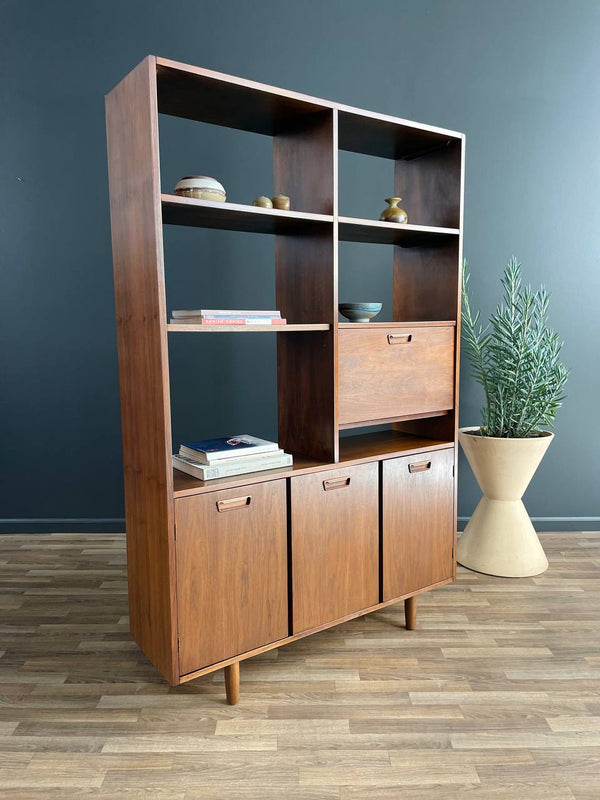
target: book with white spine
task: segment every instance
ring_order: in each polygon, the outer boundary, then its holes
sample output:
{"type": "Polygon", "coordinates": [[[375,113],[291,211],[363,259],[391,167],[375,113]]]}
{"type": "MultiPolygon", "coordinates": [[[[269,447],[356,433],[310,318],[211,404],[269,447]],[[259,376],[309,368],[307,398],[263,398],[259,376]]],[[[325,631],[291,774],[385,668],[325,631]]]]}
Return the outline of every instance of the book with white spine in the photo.
{"type": "Polygon", "coordinates": [[[173,464],[174,468],[201,480],[209,480],[272,469],[289,467],[293,464],[293,458],[291,454],[283,453],[278,453],[273,456],[257,457],[258,458],[247,457],[236,459],[228,459],[215,465],[207,465],[182,455],[173,454],[173,464]]]}
{"type": "Polygon", "coordinates": [[[262,325],[273,326],[284,325],[288,322],[285,318],[257,317],[206,317],[195,316],[191,317],[171,317],[170,322],[173,324],[188,324],[208,326],[239,326],[262,325]]]}
{"type": "Polygon", "coordinates": [[[205,318],[216,317],[231,317],[236,318],[251,317],[278,318],[282,317],[280,311],[274,310],[267,310],[207,309],[198,309],[194,310],[172,310],[172,318],[205,317],[205,318]]]}

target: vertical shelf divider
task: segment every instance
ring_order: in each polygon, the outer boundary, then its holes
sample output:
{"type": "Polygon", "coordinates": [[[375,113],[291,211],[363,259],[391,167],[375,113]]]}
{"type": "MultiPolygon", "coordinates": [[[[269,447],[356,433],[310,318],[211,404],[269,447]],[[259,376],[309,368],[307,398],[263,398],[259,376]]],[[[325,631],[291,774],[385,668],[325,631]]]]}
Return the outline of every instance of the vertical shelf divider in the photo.
{"type": "Polygon", "coordinates": [[[169,382],[159,163],[156,58],[149,55],[106,98],[109,179],[122,418],[130,623],[131,635],[157,667],[175,684],[179,683],[175,586],[174,514],[169,382]]]}
{"type": "MultiPolygon", "coordinates": [[[[431,220],[430,224],[459,228],[459,238],[440,248],[402,248],[394,246],[393,298],[395,319],[456,319],[454,365],[454,408],[445,416],[395,423],[391,427],[399,432],[454,441],[454,474],[457,475],[459,410],[458,406],[461,327],[461,278],[463,251],[464,184],[465,175],[464,137],[433,154],[431,167],[427,173],[418,168],[418,160],[395,160],[395,192],[409,192],[416,205],[410,221],[420,224],[423,219],[431,220]]],[[[454,520],[457,520],[457,480],[454,484],[454,520]]],[[[456,580],[456,562],[453,558],[453,579],[456,580]]],[[[454,553],[456,550],[456,529],[454,535],[454,553]]]]}
{"type": "MultiPolygon", "coordinates": [[[[276,302],[283,316],[300,323],[324,322],[331,325],[331,330],[305,335],[292,333],[277,338],[278,407],[279,443],[282,448],[317,459],[334,462],[338,459],[335,392],[336,344],[337,331],[336,266],[337,245],[333,225],[324,231],[295,235],[277,235],[275,249],[276,271],[276,302]]],[[[274,192],[289,195],[294,208],[333,215],[337,190],[335,178],[336,148],[336,111],[325,109],[312,117],[303,129],[274,135],[274,192]]]]}

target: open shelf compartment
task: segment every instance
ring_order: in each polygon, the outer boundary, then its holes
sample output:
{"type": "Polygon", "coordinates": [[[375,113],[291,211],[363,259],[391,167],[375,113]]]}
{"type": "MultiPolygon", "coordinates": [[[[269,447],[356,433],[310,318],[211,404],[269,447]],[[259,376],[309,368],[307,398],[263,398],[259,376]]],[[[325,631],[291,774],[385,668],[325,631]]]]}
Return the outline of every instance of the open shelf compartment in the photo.
{"type": "MultiPolygon", "coordinates": [[[[235,185],[237,176],[245,169],[227,172],[227,164],[220,164],[224,171],[223,183],[231,200],[236,196],[247,200],[264,192],[290,196],[292,212],[287,213],[228,203],[215,208],[210,205],[179,205],[175,210],[172,198],[163,198],[164,221],[168,223],[274,233],[295,232],[302,223],[333,221],[318,219],[319,215],[332,215],[334,210],[334,161],[335,143],[334,108],[329,104],[250,81],[240,81],[230,76],[158,58],[156,62],[156,84],[158,114],[270,137],[272,141],[272,175],[265,176],[265,163],[247,186],[235,185]],[[303,217],[304,212],[317,218],[303,217]]],[[[237,152],[239,158],[246,152],[242,144],[237,152]]],[[[208,161],[209,148],[204,155],[204,163],[208,161]]]]}
{"type": "Polygon", "coordinates": [[[327,103],[292,92],[248,80],[241,80],[229,75],[157,57],[158,109],[161,113],[272,136],[301,128],[331,106],[327,103]]]}
{"type": "Polygon", "coordinates": [[[351,110],[340,110],[338,120],[338,146],[340,151],[372,157],[367,158],[340,156],[340,183],[343,189],[340,199],[340,209],[346,232],[341,231],[340,238],[352,241],[379,241],[410,246],[432,240],[432,233],[446,233],[437,229],[446,228],[448,234],[456,234],[461,222],[462,156],[464,137],[456,132],[415,125],[379,115],[370,115],[351,110]],[[397,225],[398,230],[404,228],[404,236],[393,237],[384,227],[369,226],[367,221],[347,218],[378,217],[385,204],[383,199],[391,195],[403,198],[400,205],[407,213],[409,226],[415,227],[410,236],[408,226],[397,225]],[[417,238],[420,227],[423,236],[417,238]]]}
{"type": "MultiPolygon", "coordinates": [[[[389,430],[343,437],[340,440],[340,456],[338,464],[342,466],[363,463],[453,447],[455,442],[448,440],[436,439],[389,430]]],[[[330,462],[309,459],[295,454],[293,467],[251,473],[206,481],[199,480],[177,470],[173,469],[173,497],[181,497],[226,488],[230,488],[329,469],[337,465],[330,462]]]]}
{"type": "Polygon", "coordinates": [[[348,217],[339,217],[339,241],[387,244],[392,244],[407,248],[427,245],[434,246],[442,245],[458,236],[460,232],[458,228],[449,228],[420,225],[392,223],[348,217]]]}
{"type": "Polygon", "coordinates": [[[163,223],[173,225],[270,234],[298,234],[311,231],[333,223],[333,216],[294,211],[286,211],[225,202],[213,202],[163,193],[161,199],[163,223]]]}
{"type": "Polygon", "coordinates": [[[457,132],[389,116],[365,111],[345,106],[339,106],[339,149],[393,160],[406,159],[413,159],[444,148],[462,139],[463,135],[457,132]]]}

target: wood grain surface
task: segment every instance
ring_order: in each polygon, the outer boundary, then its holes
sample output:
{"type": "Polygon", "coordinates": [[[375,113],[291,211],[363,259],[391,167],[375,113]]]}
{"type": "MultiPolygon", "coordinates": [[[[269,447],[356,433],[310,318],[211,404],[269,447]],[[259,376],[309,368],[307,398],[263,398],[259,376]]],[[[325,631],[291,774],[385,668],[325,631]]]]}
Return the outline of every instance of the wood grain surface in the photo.
{"type": "Polygon", "coordinates": [[[176,500],[177,546],[177,578],[181,673],[186,674],[285,637],[288,633],[286,488],[284,479],[266,483],[209,493],[176,500]]]}
{"type": "MultiPolygon", "coordinates": [[[[230,665],[239,658],[280,644],[280,617],[288,615],[274,574],[284,560],[282,510],[268,479],[288,478],[299,486],[318,485],[332,465],[353,452],[358,462],[389,457],[397,442],[373,440],[375,455],[368,452],[368,438],[357,444],[340,443],[340,430],[362,424],[401,423],[418,436],[399,447],[405,454],[429,440],[433,449],[455,442],[457,383],[455,336],[457,257],[461,246],[462,134],[362,110],[151,56],[132,71],[107,97],[107,120],[124,441],[129,568],[130,625],[133,637],[171,683],[194,679],[206,669],[230,665]],[[162,223],[275,233],[276,304],[289,321],[302,327],[277,337],[278,442],[297,459],[292,471],[224,480],[210,485],[179,478],[172,470],[167,333],[181,333],[181,325],[166,326],[162,223]],[[205,203],[160,195],[158,112],[273,136],[274,191],[292,196],[292,211],[278,213],[236,204],[205,203]],[[391,243],[394,249],[394,315],[397,320],[433,321],[402,334],[397,328],[351,330],[337,327],[338,239],[391,243]],[[410,225],[402,229],[374,221],[339,218],[337,197],[339,148],[396,160],[396,179],[414,199],[410,225]],[[215,508],[209,493],[219,488],[227,505],[244,484],[262,501],[258,505],[215,508]],[[211,521],[220,512],[245,515],[246,523],[211,521]],[[231,542],[233,563],[226,560],[224,541],[231,542]],[[276,541],[258,533],[271,530],[276,541]],[[316,475],[296,477],[312,468],[316,475]],[[175,502],[180,520],[174,526],[175,502]]],[[[377,494],[360,491],[350,513],[338,499],[326,501],[323,515],[311,516],[312,501],[296,505],[310,549],[317,550],[321,532],[330,569],[310,573],[312,594],[326,597],[313,624],[322,628],[377,606],[370,579],[376,547],[365,547],[378,523],[377,494]]],[[[237,694],[237,666],[228,671],[229,698],[237,694]]],[[[376,463],[363,467],[347,464],[358,476],[381,469],[376,463]]],[[[355,482],[346,489],[332,489],[353,497],[355,482]]],[[[415,583],[411,593],[432,587],[415,583]]],[[[418,530],[428,529],[423,516],[418,530]]]]}
{"type": "Polygon", "coordinates": [[[458,289],[460,284],[459,241],[455,238],[441,246],[435,247],[427,246],[412,248],[394,246],[393,267],[393,296],[394,318],[398,320],[430,321],[435,320],[456,320],[459,307],[458,289]]]}
{"type": "Polygon", "coordinates": [[[281,800],[464,800],[597,800],[600,765],[600,533],[541,534],[551,568],[539,577],[507,580],[459,570],[457,583],[420,596],[417,630],[406,631],[402,604],[339,626],[241,664],[242,694],[238,706],[225,705],[222,671],[179,687],[170,687],[129,638],[124,535],[8,535],[0,538],[0,623],[2,631],[0,666],[0,792],[4,800],[61,800],[65,798],[204,800],[281,800]]]}
{"type": "Polygon", "coordinates": [[[439,148],[421,158],[413,159],[397,159],[395,166],[395,193],[410,199],[410,214],[409,219],[412,224],[435,226],[457,227],[461,226],[461,180],[462,142],[454,140],[445,147],[439,148]]]}
{"type": "Polygon", "coordinates": [[[291,478],[290,482],[291,510],[291,548],[293,615],[293,634],[316,627],[378,603],[378,464],[372,463],[291,478]]]}
{"type": "MultiPolygon", "coordinates": [[[[443,449],[453,446],[452,441],[435,439],[403,434],[395,431],[386,430],[350,436],[340,437],[340,464],[345,463],[349,466],[354,463],[360,463],[412,453],[416,454],[434,449],[443,449]]],[[[292,467],[255,472],[206,481],[200,480],[174,469],[174,497],[188,496],[218,489],[263,482],[285,477],[331,469],[334,465],[330,462],[321,462],[295,454],[292,467]]]]}
{"type": "Polygon", "coordinates": [[[389,600],[450,577],[453,573],[454,519],[454,479],[453,475],[454,451],[450,449],[414,456],[385,460],[382,465],[382,536],[383,600],[389,600]]]}
{"type": "MultiPolygon", "coordinates": [[[[309,235],[276,235],[275,247],[276,305],[286,319],[296,323],[326,323],[332,326],[329,331],[307,337],[300,334],[277,338],[278,420],[278,442],[284,449],[317,459],[337,461],[337,440],[335,395],[336,347],[337,331],[334,324],[337,319],[336,272],[337,245],[334,236],[336,228],[332,224],[331,229],[322,229],[309,235]]],[[[274,191],[293,197],[294,208],[330,215],[336,213],[336,154],[337,132],[335,112],[327,111],[313,118],[310,127],[276,136],[273,143],[274,191]]]]}
{"type": "Polygon", "coordinates": [[[166,321],[166,309],[160,195],[160,173],[158,147],[158,115],[156,93],[156,65],[154,57],[148,57],[106,96],[106,116],[112,237],[122,426],[126,523],[128,538],[130,615],[132,636],[162,672],[174,682],[178,682],[176,639],[177,627],[175,599],[170,400],[166,321]]]}
{"type": "Polygon", "coordinates": [[[391,419],[409,415],[451,409],[454,403],[454,327],[417,327],[413,329],[391,327],[387,328],[360,329],[356,330],[344,328],[339,331],[339,423],[343,425],[356,422],[391,419]]]}
{"type": "Polygon", "coordinates": [[[406,158],[448,146],[453,140],[462,141],[465,134],[454,131],[383,114],[372,112],[243,78],[163,58],[156,57],[158,81],[159,111],[164,113],[267,134],[274,134],[304,126],[313,114],[320,114],[326,108],[340,111],[340,148],[382,157],[406,158]]]}
{"type": "Polygon", "coordinates": [[[457,228],[446,228],[421,225],[389,223],[381,221],[347,217],[339,217],[339,240],[344,241],[389,244],[395,244],[403,248],[409,248],[427,246],[434,247],[454,240],[460,232],[457,228]]]}
{"type": "Polygon", "coordinates": [[[271,234],[296,234],[330,228],[333,222],[333,217],[319,214],[300,212],[296,210],[285,211],[227,202],[216,202],[162,193],[161,197],[163,222],[167,224],[215,229],[242,231],[271,234]]]}

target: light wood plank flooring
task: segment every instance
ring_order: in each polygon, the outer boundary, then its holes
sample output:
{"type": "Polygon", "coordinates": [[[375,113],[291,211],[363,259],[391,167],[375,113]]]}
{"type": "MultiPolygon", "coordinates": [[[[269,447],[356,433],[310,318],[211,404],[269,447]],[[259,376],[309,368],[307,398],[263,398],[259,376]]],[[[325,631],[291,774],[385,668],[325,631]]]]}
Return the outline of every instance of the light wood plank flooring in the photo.
{"type": "Polygon", "coordinates": [[[545,575],[528,579],[497,579],[461,570],[456,584],[419,597],[418,630],[404,630],[402,605],[362,618],[241,664],[242,696],[236,708],[225,705],[222,672],[174,689],[167,685],[128,638],[124,542],[122,535],[0,536],[1,615],[0,668],[0,792],[4,800],[75,797],[188,800],[397,800],[450,800],[475,797],[499,800],[599,800],[600,796],[600,534],[543,534],[551,568],[545,575]]]}

